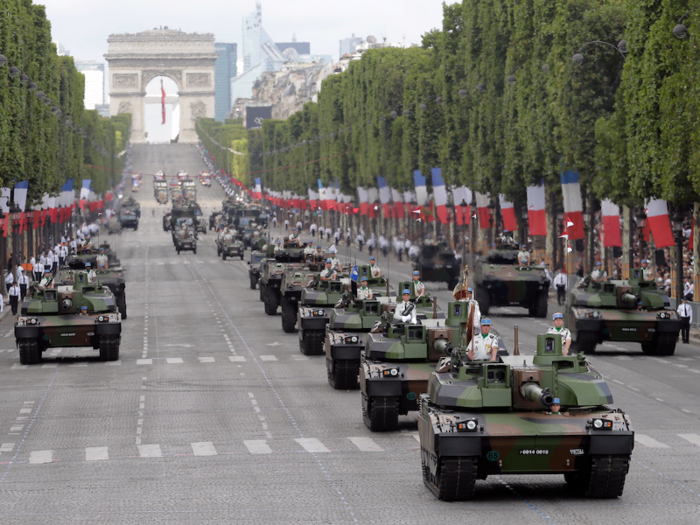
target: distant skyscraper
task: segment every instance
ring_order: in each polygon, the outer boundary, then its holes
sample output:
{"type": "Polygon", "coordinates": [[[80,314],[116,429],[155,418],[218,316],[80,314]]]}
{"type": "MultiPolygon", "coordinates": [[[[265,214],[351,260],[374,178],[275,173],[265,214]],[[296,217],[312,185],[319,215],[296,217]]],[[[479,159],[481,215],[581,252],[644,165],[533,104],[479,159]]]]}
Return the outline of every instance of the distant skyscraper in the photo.
{"type": "Polygon", "coordinates": [[[296,50],[298,54],[302,55],[306,55],[310,54],[310,42],[289,42],[287,43],[276,43],[276,46],[284,53],[285,49],[291,48],[296,50]]]}
{"type": "Polygon", "coordinates": [[[56,45],[57,49],[57,54],[60,56],[71,56],[70,51],[64,48],[64,46],[59,42],[61,41],[57,41],[53,43],[56,45]]]}
{"type": "Polygon", "coordinates": [[[355,52],[357,46],[363,42],[363,38],[355,37],[355,34],[352,34],[352,37],[340,40],[340,58],[347,54],[351,54],[355,52]]]}
{"type": "Polygon", "coordinates": [[[215,66],[215,119],[222,122],[226,119],[231,109],[231,80],[237,76],[237,44],[221,43],[215,43],[215,49],[219,56],[216,61],[215,66]]]}
{"type": "Polygon", "coordinates": [[[104,86],[105,80],[105,67],[104,63],[93,61],[75,61],[76,69],[84,75],[85,79],[85,86],[84,103],[85,109],[92,110],[98,106],[104,104],[105,100],[105,90],[104,86]]]}

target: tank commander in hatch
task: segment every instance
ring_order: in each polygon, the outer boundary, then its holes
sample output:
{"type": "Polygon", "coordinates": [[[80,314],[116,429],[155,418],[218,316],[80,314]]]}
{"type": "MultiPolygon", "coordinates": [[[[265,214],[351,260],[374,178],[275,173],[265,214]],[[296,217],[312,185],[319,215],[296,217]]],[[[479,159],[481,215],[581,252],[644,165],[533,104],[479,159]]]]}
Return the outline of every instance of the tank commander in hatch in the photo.
{"type": "Polygon", "coordinates": [[[554,398],[552,405],[550,405],[550,409],[547,414],[556,415],[561,415],[561,411],[560,400],[559,398],[554,398]]]}
{"type": "Polygon", "coordinates": [[[549,334],[560,334],[562,338],[562,355],[566,356],[568,355],[568,351],[572,343],[571,332],[566,328],[564,328],[564,317],[562,313],[558,312],[553,315],[553,322],[554,326],[549,328],[547,332],[549,334]]]}
{"type": "Polygon", "coordinates": [[[357,299],[360,300],[373,299],[373,293],[371,289],[367,285],[368,278],[364,275],[361,280],[361,286],[357,290],[357,299]]]}
{"type": "Polygon", "coordinates": [[[396,322],[401,322],[413,324],[417,324],[417,318],[415,304],[410,301],[410,290],[405,288],[402,292],[403,301],[398,304],[394,312],[393,320],[396,322]]]}
{"type": "Polygon", "coordinates": [[[332,260],[327,258],[325,269],[321,271],[320,276],[320,281],[329,281],[337,279],[337,275],[335,271],[332,266],[332,260]]]}
{"type": "Polygon", "coordinates": [[[520,266],[529,266],[531,263],[531,257],[530,252],[526,249],[526,245],[522,245],[521,249],[517,255],[518,262],[520,266]]]}
{"type": "Polygon", "coordinates": [[[467,357],[473,361],[496,361],[498,349],[498,340],[496,336],[490,333],[491,329],[491,320],[485,318],[481,320],[481,333],[474,335],[467,348],[467,357]]]}

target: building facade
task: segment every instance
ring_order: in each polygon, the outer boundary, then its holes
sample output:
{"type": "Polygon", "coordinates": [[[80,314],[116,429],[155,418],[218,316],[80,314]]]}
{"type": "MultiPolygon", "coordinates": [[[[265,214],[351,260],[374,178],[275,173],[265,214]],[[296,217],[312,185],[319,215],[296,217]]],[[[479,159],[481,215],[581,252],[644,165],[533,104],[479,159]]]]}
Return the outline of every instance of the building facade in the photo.
{"type": "Polygon", "coordinates": [[[358,45],[359,45],[363,42],[363,38],[356,37],[354,33],[351,38],[348,38],[340,40],[340,52],[339,57],[341,58],[346,55],[349,55],[355,52],[358,45]]]}
{"type": "Polygon", "coordinates": [[[215,120],[223,122],[229,114],[231,109],[231,80],[237,76],[237,44],[229,43],[215,43],[215,52],[219,55],[215,64],[215,120]]]}

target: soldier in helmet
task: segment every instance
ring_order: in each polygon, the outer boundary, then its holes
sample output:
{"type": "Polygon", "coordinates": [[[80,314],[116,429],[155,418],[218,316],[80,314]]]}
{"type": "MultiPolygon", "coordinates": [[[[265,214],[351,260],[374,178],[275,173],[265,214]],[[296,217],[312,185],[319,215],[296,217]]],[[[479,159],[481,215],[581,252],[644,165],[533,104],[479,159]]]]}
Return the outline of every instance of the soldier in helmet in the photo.
{"type": "Polygon", "coordinates": [[[549,408],[550,408],[549,412],[548,413],[552,415],[559,415],[561,414],[561,410],[560,399],[558,398],[554,398],[552,403],[549,408]]]}
{"type": "Polygon", "coordinates": [[[405,288],[402,292],[402,302],[398,304],[394,312],[394,321],[415,324],[417,323],[417,318],[415,304],[410,301],[410,290],[405,288]]]}
{"type": "Polygon", "coordinates": [[[520,266],[529,266],[531,262],[531,257],[530,252],[526,249],[526,245],[522,245],[521,249],[517,255],[518,262],[520,266]]]}
{"type": "Polygon", "coordinates": [[[425,293],[425,288],[424,284],[420,280],[420,272],[416,270],[417,271],[413,271],[413,279],[414,291],[417,298],[422,297],[425,293]]]}
{"type": "Polygon", "coordinates": [[[646,281],[653,281],[654,279],[653,275],[653,271],[649,266],[649,262],[646,258],[641,261],[642,266],[643,278],[646,281]]]}
{"type": "Polygon", "coordinates": [[[378,265],[376,265],[376,260],[374,256],[370,256],[370,269],[371,275],[373,278],[377,278],[381,277],[381,271],[378,265]]]}
{"type": "Polygon", "coordinates": [[[366,276],[361,277],[361,286],[357,290],[357,299],[360,300],[373,299],[373,294],[372,290],[368,286],[368,280],[366,276]]]}
{"type": "Polygon", "coordinates": [[[337,256],[337,250],[334,246],[329,249],[330,255],[330,259],[332,263],[333,268],[337,271],[342,272],[343,269],[339,259],[337,256]]]}
{"type": "Polygon", "coordinates": [[[498,340],[496,336],[490,333],[491,329],[491,320],[485,318],[481,320],[481,333],[474,335],[467,348],[467,355],[470,360],[475,361],[494,361],[497,359],[498,345],[498,340]]]}
{"type": "Polygon", "coordinates": [[[320,276],[320,281],[329,281],[334,280],[338,277],[332,265],[332,260],[327,258],[326,262],[325,269],[321,271],[320,276]]]}
{"type": "Polygon", "coordinates": [[[602,261],[596,262],[596,267],[591,274],[591,280],[595,282],[607,282],[607,274],[602,268],[602,261]]]}
{"type": "Polygon", "coordinates": [[[562,313],[558,312],[553,315],[553,322],[554,326],[549,328],[547,332],[549,334],[560,334],[562,338],[562,353],[564,356],[568,355],[568,351],[570,347],[572,342],[571,335],[570,331],[564,327],[564,317],[562,313]]]}

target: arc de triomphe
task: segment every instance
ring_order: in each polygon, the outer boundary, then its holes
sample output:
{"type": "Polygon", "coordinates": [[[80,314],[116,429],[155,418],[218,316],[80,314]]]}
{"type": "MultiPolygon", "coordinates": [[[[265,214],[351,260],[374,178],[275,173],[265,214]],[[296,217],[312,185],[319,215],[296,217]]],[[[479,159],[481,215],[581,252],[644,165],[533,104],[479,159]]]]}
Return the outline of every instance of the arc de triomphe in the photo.
{"type": "Polygon", "coordinates": [[[214,48],[215,40],[213,34],[192,34],[167,29],[156,29],[134,34],[110,35],[108,39],[109,49],[105,57],[109,64],[110,88],[110,114],[132,113],[132,125],[131,142],[136,143],[145,143],[145,105],[146,87],[150,81],[159,76],[169,77],[177,84],[179,93],[180,119],[179,142],[196,143],[195,120],[200,117],[215,118],[215,61],[218,56],[214,48]]]}

